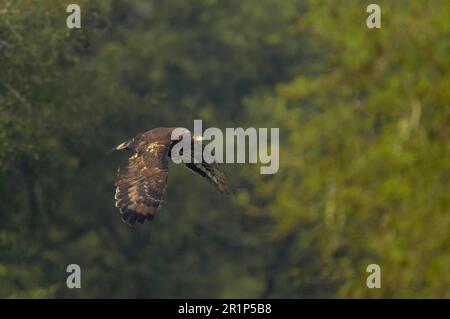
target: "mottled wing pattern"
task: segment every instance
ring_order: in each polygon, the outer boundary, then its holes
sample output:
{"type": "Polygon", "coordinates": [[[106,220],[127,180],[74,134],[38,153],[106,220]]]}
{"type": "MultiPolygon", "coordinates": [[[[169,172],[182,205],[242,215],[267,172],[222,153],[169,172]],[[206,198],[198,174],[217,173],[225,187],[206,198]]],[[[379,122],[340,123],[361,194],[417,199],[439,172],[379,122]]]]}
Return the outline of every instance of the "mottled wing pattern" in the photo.
{"type": "Polygon", "coordinates": [[[133,148],[136,152],[128,161],[128,165],[119,169],[116,184],[116,193],[115,197],[116,203],[116,207],[120,208],[122,219],[130,225],[134,225],[136,221],[142,223],[146,220],[152,220],[157,209],[163,207],[167,189],[167,179],[168,173],[167,158],[167,145],[156,142],[146,143],[145,138],[138,142],[134,141],[137,145],[133,148]]]}

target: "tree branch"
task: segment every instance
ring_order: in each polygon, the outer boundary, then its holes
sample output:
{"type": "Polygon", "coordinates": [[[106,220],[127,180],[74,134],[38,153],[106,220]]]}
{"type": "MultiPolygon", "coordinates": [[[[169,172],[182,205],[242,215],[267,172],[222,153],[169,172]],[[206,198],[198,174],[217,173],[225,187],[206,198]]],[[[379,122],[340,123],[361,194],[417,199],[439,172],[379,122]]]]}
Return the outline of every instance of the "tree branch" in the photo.
{"type": "Polygon", "coordinates": [[[21,94],[10,85],[2,80],[0,78],[0,83],[5,87],[20,101],[30,110],[31,108],[31,106],[21,94]]]}

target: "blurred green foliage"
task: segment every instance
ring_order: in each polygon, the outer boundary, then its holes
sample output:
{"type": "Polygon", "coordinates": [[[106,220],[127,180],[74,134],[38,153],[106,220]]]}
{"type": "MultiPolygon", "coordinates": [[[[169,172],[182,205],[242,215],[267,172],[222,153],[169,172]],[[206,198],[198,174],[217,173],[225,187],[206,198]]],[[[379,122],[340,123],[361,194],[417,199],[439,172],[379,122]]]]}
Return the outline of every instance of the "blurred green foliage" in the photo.
{"type": "Polygon", "coordinates": [[[273,0],[222,1],[208,0],[139,1],[135,0],[79,0],[82,10],[82,30],[67,30],[65,8],[71,1],[0,0],[0,297],[63,297],[123,297],[287,297],[450,297],[450,209],[448,192],[450,176],[450,124],[449,7],[447,1],[378,1],[382,9],[382,29],[370,30],[365,26],[367,4],[361,1],[273,0]],[[127,155],[107,154],[111,147],[140,132],[159,126],[192,126],[193,119],[203,119],[206,125],[225,127],[280,127],[280,171],[274,176],[261,176],[256,165],[226,165],[237,192],[235,199],[212,192],[208,184],[178,165],[171,165],[167,205],[152,223],[131,229],[122,223],[113,202],[115,170],[127,155]],[[65,285],[67,264],[78,263],[82,270],[82,289],[69,290],[65,285]],[[368,289],[365,284],[367,264],[378,263],[382,270],[382,289],[368,289]]]}

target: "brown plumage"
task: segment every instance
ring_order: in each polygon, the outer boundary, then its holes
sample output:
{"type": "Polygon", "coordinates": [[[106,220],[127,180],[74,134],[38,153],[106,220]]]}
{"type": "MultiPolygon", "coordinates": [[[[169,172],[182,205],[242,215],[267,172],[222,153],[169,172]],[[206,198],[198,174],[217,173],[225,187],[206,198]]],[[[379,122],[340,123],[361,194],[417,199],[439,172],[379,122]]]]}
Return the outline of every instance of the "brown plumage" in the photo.
{"type": "MultiPolygon", "coordinates": [[[[134,153],[129,159],[127,165],[119,169],[116,183],[115,204],[120,210],[123,221],[130,225],[134,225],[136,221],[142,223],[146,220],[152,220],[156,211],[163,207],[165,201],[167,189],[168,167],[168,159],[171,155],[170,152],[173,146],[181,140],[183,134],[190,133],[187,129],[179,128],[156,128],[138,135],[132,139],[117,146],[114,150],[129,150],[134,153]],[[176,139],[172,140],[172,132],[176,139]]],[[[221,192],[227,194],[231,193],[228,183],[228,179],[217,163],[210,164],[203,162],[201,163],[187,163],[186,166],[194,172],[200,175],[213,185],[221,192]]]]}

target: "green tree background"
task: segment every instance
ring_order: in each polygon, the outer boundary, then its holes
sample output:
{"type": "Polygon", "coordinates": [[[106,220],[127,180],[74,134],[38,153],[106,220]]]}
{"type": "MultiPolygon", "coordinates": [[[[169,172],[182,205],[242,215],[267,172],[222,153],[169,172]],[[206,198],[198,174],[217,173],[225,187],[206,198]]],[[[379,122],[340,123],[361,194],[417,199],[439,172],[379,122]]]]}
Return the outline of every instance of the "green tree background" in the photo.
{"type": "Polygon", "coordinates": [[[0,0],[0,298],[66,298],[265,297],[274,298],[327,297],[450,297],[450,181],[450,83],[448,1],[377,1],[382,9],[382,29],[370,30],[366,27],[366,1],[270,0],[191,0],[155,1],[123,0],[78,0],[82,10],[82,30],[67,30],[65,8],[71,1],[0,0]],[[140,132],[159,126],[192,126],[194,119],[203,119],[205,126],[232,127],[280,127],[280,171],[274,176],[261,176],[257,164],[229,164],[226,168],[238,195],[226,198],[212,191],[209,185],[180,166],[171,165],[167,205],[152,223],[131,229],[122,223],[113,203],[115,171],[127,155],[107,153],[111,147],[140,132]],[[70,290],[65,286],[67,264],[78,263],[82,270],[82,288],[70,290]],[[382,289],[368,289],[365,284],[367,264],[378,263],[382,270],[382,289]]]}

